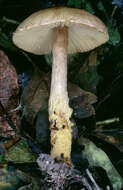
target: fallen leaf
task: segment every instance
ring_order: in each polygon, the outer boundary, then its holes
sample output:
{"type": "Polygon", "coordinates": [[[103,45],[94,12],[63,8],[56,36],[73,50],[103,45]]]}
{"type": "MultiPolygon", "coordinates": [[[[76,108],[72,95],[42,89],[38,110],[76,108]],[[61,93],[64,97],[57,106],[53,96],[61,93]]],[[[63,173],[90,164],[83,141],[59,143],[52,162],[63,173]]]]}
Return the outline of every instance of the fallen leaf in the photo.
{"type": "MultiPolygon", "coordinates": [[[[24,111],[23,114],[27,120],[32,126],[33,124],[33,122],[38,112],[48,107],[48,103],[50,87],[50,76],[43,73],[41,73],[36,70],[33,75],[27,86],[26,86],[22,95],[22,103],[24,107],[24,111]]],[[[77,117],[77,113],[80,112],[79,110],[83,111],[80,113],[82,114],[79,113],[78,118],[81,118],[90,117],[90,116],[95,114],[95,112],[93,107],[91,104],[95,103],[97,101],[97,97],[93,94],[82,89],[76,85],[74,84],[68,83],[68,92],[70,100],[70,104],[73,109],[76,112],[75,117],[77,117]]]]}
{"type": "MultiPolygon", "coordinates": [[[[123,153],[123,136],[121,132],[121,135],[116,132],[115,131],[115,135],[108,134],[108,135],[103,132],[105,131],[101,130],[102,131],[98,130],[96,131],[95,129],[94,134],[94,136],[98,137],[100,139],[104,140],[109,143],[116,147],[118,149],[123,153]]],[[[120,134],[120,129],[119,132],[120,134]]],[[[109,132],[110,134],[110,131],[109,132]]]]}
{"type": "MultiPolygon", "coordinates": [[[[0,51],[0,101],[2,105],[10,117],[17,129],[18,130],[20,126],[20,119],[15,110],[15,112],[13,111],[18,105],[18,91],[19,93],[18,79],[16,71],[14,67],[10,62],[8,58],[3,51],[0,51]]],[[[15,136],[15,132],[8,123],[5,115],[3,112],[2,108],[0,106],[0,136],[8,137],[13,136],[15,136]]]]}
{"type": "Polygon", "coordinates": [[[123,186],[123,182],[122,178],[117,171],[106,154],[105,152],[96,146],[93,142],[88,139],[83,137],[84,136],[81,136],[78,141],[79,145],[84,145],[84,150],[82,152],[82,157],[87,159],[91,167],[92,166],[96,166],[101,167],[106,170],[108,176],[113,187],[113,189],[118,190],[120,190],[123,186]]]}
{"type": "Polygon", "coordinates": [[[95,93],[96,91],[96,87],[98,83],[99,79],[99,77],[97,71],[97,53],[96,51],[92,51],[89,55],[87,59],[86,59],[84,63],[80,69],[79,73],[78,74],[78,78],[80,86],[85,90],[95,93]]]}

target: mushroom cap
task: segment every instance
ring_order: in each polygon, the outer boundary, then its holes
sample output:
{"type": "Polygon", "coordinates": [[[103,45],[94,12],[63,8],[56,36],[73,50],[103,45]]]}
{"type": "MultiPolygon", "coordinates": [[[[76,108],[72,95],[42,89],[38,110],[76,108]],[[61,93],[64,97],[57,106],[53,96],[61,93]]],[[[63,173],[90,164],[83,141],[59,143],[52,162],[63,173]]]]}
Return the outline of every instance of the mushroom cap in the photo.
{"type": "Polygon", "coordinates": [[[14,33],[13,36],[13,42],[20,48],[32,53],[41,55],[42,54],[47,54],[51,52],[53,47],[53,39],[54,41],[53,34],[54,28],[59,26],[63,27],[64,26],[68,27],[68,53],[85,52],[93,49],[97,47],[106,42],[109,38],[107,30],[105,26],[102,21],[95,16],[83,10],[73,8],[63,7],[53,7],[55,8],[50,8],[45,10],[41,10],[35,13],[34,13],[22,22],[14,33]]]}

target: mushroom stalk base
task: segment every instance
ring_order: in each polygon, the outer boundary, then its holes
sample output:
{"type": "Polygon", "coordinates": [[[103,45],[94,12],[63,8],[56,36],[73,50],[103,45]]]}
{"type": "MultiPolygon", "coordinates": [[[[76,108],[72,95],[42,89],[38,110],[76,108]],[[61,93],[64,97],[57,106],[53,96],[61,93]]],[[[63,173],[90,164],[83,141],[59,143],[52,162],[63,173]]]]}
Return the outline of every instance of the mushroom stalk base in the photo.
{"type": "Polygon", "coordinates": [[[67,90],[67,51],[68,35],[68,31],[67,27],[58,27],[54,29],[54,34],[53,55],[52,73],[51,84],[51,88],[49,102],[49,116],[51,135],[51,156],[59,160],[63,160],[67,163],[70,163],[71,146],[72,142],[72,133],[71,126],[73,125],[71,121],[70,120],[72,112],[72,110],[69,106],[69,100],[67,90]]]}

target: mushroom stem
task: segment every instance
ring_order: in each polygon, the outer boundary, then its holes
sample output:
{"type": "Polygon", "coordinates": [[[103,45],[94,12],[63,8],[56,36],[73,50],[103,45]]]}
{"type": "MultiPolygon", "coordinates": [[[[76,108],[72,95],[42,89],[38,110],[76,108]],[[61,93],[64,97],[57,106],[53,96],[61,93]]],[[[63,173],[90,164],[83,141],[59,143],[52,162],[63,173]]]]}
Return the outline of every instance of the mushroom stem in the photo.
{"type": "Polygon", "coordinates": [[[67,55],[68,35],[68,31],[67,27],[58,27],[54,29],[54,33],[53,54],[52,74],[51,83],[51,88],[49,102],[49,118],[50,122],[51,138],[51,156],[58,159],[59,160],[63,160],[68,163],[70,163],[70,159],[72,135],[72,131],[71,129],[72,123],[70,120],[72,112],[72,110],[69,106],[69,101],[67,89],[67,55]]]}

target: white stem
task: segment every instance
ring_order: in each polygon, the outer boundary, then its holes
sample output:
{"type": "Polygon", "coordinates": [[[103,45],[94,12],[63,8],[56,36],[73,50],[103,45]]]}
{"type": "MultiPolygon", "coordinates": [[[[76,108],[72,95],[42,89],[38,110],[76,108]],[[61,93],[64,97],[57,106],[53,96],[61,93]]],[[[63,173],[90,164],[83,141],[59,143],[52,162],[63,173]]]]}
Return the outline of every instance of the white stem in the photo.
{"type": "Polygon", "coordinates": [[[49,118],[51,125],[50,124],[51,132],[51,143],[52,147],[51,152],[51,156],[59,158],[61,153],[65,157],[67,158],[65,159],[70,159],[71,143],[71,136],[72,136],[71,132],[71,128],[72,124],[70,120],[71,114],[72,114],[72,110],[69,106],[69,101],[67,89],[67,55],[68,35],[68,31],[67,27],[58,27],[54,29],[54,34],[53,55],[52,73],[51,84],[51,88],[49,102],[49,118]],[[60,150],[58,152],[57,148],[58,149],[60,150]]]}
{"type": "Polygon", "coordinates": [[[68,99],[67,90],[67,28],[63,29],[58,28],[54,30],[54,38],[53,53],[53,57],[52,72],[51,89],[50,97],[51,96],[60,96],[66,99],[67,97],[68,99]]]}

